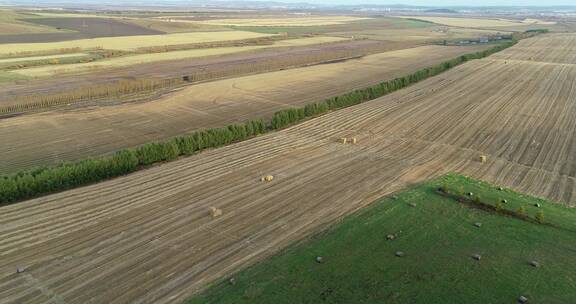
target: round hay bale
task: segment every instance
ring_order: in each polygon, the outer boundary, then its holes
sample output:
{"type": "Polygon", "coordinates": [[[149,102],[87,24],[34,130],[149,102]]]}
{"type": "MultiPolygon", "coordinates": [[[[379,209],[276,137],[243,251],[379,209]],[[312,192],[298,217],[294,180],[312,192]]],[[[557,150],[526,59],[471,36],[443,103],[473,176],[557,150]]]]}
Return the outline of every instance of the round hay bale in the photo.
{"type": "Polygon", "coordinates": [[[409,203],[409,206],[413,208],[414,208],[418,205],[415,203],[409,203]]]}
{"type": "Polygon", "coordinates": [[[536,207],[539,208],[541,207],[541,204],[537,203],[533,205],[536,207]]]}
{"type": "Polygon", "coordinates": [[[17,267],[16,269],[16,273],[22,273],[26,270],[22,267],[17,267]]]}
{"type": "Polygon", "coordinates": [[[230,285],[236,285],[236,279],[233,277],[228,280],[228,281],[230,285]]]}
{"type": "Polygon", "coordinates": [[[396,251],[395,254],[396,257],[404,257],[405,255],[405,253],[401,251],[396,251]]]}
{"type": "Polygon", "coordinates": [[[530,265],[536,268],[540,267],[540,265],[538,261],[533,260],[533,261],[530,262],[530,265]]]}
{"type": "Polygon", "coordinates": [[[473,254],[475,255],[472,255],[472,258],[477,261],[480,261],[481,259],[481,255],[477,254],[473,254]]]}
{"type": "Polygon", "coordinates": [[[471,197],[472,196],[475,194],[472,192],[468,192],[467,195],[471,197]]]}
{"type": "Polygon", "coordinates": [[[316,262],[319,263],[323,263],[323,257],[319,256],[318,255],[315,259],[316,262]]]}
{"type": "Polygon", "coordinates": [[[502,199],[501,202],[504,203],[508,203],[507,199],[502,199]]]}
{"type": "Polygon", "coordinates": [[[386,238],[388,239],[386,240],[393,240],[397,237],[393,234],[388,234],[386,238]]]}
{"type": "Polygon", "coordinates": [[[478,228],[479,228],[483,225],[479,222],[475,222],[477,223],[474,223],[474,226],[478,228]]]}
{"type": "Polygon", "coordinates": [[[526,303],[528,302],[528,298],[524,296],[520,296],[518,299],[518,303],[526,303]]]}

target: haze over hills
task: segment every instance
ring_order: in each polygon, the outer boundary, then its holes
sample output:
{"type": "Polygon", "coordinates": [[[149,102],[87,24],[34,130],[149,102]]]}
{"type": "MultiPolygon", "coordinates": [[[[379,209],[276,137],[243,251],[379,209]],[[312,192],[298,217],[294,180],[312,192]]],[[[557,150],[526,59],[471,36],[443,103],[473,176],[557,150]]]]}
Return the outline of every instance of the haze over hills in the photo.
{"type": "Polygon", "coordinates": [[[462,1],[411,1],[404,3],[400,1],[379,1],[369,0],[359,1],[343,0],[331,2],[315,0],[301,1],[295,0],[273,1],[197,0],[172,0],[150,1],[139,1],[135,0],[113,1],[108,0],[104,1],[88,0],[77,1],[55,0],[40,1],[30,0],[1,0],[0,5],[15,6],[53,7],[72,8],[88,8],[96,6],[131,7],[145,8],[154,7],[169,7],[181,9],[186,8],[197,8],[201,7],[208,8],[263,9],[360,9],[384,9],[417,10],[426,10],[432,8],[441,8],[459,10],[481,9],[486,10],[500,10],[504,9],[540,11],[563,10],[576,11],[576,6],[570,1],[549,1],[545,2],[529,1],[507,1],[504,5],[499,2],[487,2],[469,1],[462,3],[462,1]]]}

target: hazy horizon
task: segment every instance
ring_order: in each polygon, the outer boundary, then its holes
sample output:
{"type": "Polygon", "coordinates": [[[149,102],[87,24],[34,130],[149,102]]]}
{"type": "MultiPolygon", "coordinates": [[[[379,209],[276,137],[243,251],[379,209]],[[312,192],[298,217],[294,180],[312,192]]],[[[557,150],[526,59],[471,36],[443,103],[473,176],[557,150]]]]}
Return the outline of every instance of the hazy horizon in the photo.
{"type": "Polygon", "coordinates": [[[418,0],[414,1],[396,0],[389,1],[383,0],[336,0],[332,1],[318,0],[278,0],[278,2],[287,2],[292,3],[305,2],[313,4],[336,5],[357,5],[361,4],[384,5],[396,5],[431,6],[513,6],[576,6],[573,0],[553,0],[544,2],[540,0],[509,0],[505,1],[499,0],[470,0],[466,1],[452,0],[418,0]]]}
{"type": "MultiPolygon", "coordinates": [[[[505,1],[499,0],[418,0],[411,1],[403,0],[334,0],[330,1],[322,0],[124,0],[117,3],[133,4],[136,3],[148,4],[153,3],[161,5],[163,3],[176,3],[189,4],[210,3],[214,4],[230,2],[267,2],[290,3],[305,3],[317,5],[333,6],[338,5],[401,5],[416,6],[439,7],[492,7],[496,6],[509,7],[541,7],[564,6],[572,6],[576,7],[574,0],[553,0],[544,2],[540,0],[509,0],[505,1]]],[[[0,3],[32,3],[43,4],[72,3],[77,4],[98,2],[94,0],[12,0],[0,0],[0,3]]],[[[107,3],[112,2],[109,0],[103,0],[102,3],[107,3]]]]}

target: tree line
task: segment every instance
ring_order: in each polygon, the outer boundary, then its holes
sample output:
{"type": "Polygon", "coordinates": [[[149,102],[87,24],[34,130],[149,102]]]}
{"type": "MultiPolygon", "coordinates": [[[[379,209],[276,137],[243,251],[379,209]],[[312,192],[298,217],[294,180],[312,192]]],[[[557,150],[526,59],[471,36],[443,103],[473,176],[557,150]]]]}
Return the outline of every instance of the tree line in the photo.
{"type": "Polygon", "coordinates": [[[218,147],[249,138],[266,132],[266,124],[262,119],[220,128],[207,129],[195,132],[189,135],[178,136],[167,141],[146,144],[133,149],[121,150],[110,156],[89,159],[21,172],[8,176],[0,177],[0,205],[14,202],[38,196],[44,194],[65,190],[127,174],[157,163],[173,160],[181,156],[186,156],[205,149],[218,147]]]}
{"type": "Polygon", "coordinates": [[[326,112],[351,106],[381,97],[433,76],[437,75],[456,66],[471,60],[483,58],[512,46],[518,41],[509,41],[479,52],[463,55],[448,61],[443,62],[435,66],[422,69],[406,76],[383,82],[374,86],[353,91],[340,96],[330,98],[321,102],[307,105],[303,107],[280,110],[274,114],[271,123],[272,129],[278,129],[286,127],[301,121],[307,118],[317,116],[326,112]]]}
{"type": "Polygon", "coordinates": [[[470,60],[482,58],[511,46],[516,42],[512,41],[498,45],[490,49],[472,54],[463,55],[435,66],[423,69],[409,75],[388,81],[363,89],[357,90],[316,103],[308,104],[303,107],[281,110],[276,112],[268,123],[261,119],[249,121],[245,123],[232,125],[226,127],[201,130],[187,135],[180,136],[164,141],[145,144],[132,149],[121,150],[112,155],[73,162],[63,163],[59,165],[24,171],[15,174],[0,177],[0,205],[7,204],[55,192],[61,191],[127,174],[142,169],[151,165],[176,159],[181,156],[187,156],[203,150],[222,146],[286,127],[311,117],[371,100],[406,87],[412,84],[443,72],[455,66],[470,60]]]}

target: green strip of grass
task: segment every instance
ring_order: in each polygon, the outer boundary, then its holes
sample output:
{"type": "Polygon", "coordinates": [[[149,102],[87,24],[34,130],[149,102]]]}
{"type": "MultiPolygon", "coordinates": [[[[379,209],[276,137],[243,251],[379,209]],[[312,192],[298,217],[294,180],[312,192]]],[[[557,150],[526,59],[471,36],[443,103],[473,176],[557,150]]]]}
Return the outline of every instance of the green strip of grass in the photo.
{"type": "Polygon", "coordinates": [[[512,213],[517,214],[521,217],[525,216],[527,219],[537,220],[538,213],[543,214],[543,224],[549,224],[564,229],[576,232],[576,210],[560,204],[551,204],[546,200],[515,192],[512,190],[493,185],[482,181],[473,179],[456,174],[448,174],[443,178],[441,187],[446,189],[450,193],[462,197],[467,197],[473,202],[478,202],[512,213]]]}
{"type": "Polygon", "coordinates": [[[0,83],[11,82],[20,80],[24,80],[29,79],[28,77],[14,73],[4,71],[0,71],[0,83]]]}
{"type": "MultiPolygon", "coordinates": [[[[446,183],[497,198],[502,194],[494,186],[457,175],[449,175],[434,181],[416,186],[391,197],[385,198],[346,218],[330,230],[265,261],[234,275],[236,285],[230,285],[227,277],[187,303],[192,304],[221,303],[276,303],[407,303],[414,304],[479,303],[515,303],[520,296],[528,297],[530,303],[573,303],[576,296],[576,233],[565,230],[529,222],[470,207],[455,200],[438,194],[437,187],[446,183]],[[395,257],[396,251],[404,251],[405,257],[395,257]],[[396,234],[395,240],[387,240],[387,234],[396,234]],[[536,260],[541,267],[531,267],[530,262],[536,260]],[[471,257],[476,254],[482,255],[479,262],[471,257]],[[322,263],[315,262],[318,255],[324,258],[322,263]],[[476,227],[474,223],[482,223],[481,227],[476,227]]],[[[503,193],[511,200],[529,204],[538,202],[549,211],[551,219],[558,217],[576,219],[575,210],[559,207],[552,203],[507,190],[503,193]]]]}

